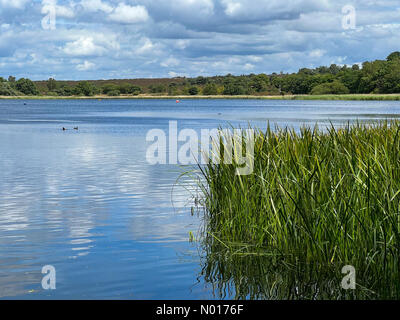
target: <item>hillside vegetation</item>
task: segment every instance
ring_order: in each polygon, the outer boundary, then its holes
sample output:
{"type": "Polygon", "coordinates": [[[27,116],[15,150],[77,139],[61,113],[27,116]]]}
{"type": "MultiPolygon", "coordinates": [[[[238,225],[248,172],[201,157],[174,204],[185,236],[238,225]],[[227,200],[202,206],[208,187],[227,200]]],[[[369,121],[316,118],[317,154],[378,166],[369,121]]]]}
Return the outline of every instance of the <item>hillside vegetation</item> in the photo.
{"type": "Polygon", "coordinates": [[[45,81],[32,81],[24,78],[17,80],[12,75],[7,79],[0,77],[0,96],[40,95],[55,96],[90,96],[99,95],[118,96],[122,95],[189,96],[214,96],[218,95],[225,96],[240,96],[245,95],[249,96],[288,95],[326,95],[365,94],[391,94],[400,93],[400,52],[394,52],[384,60],[377,60],[363,63],[361,67],[357,64],[350,67],[333,64],[329,67],[323,66],[314,69],[302,68],[297,73],[287,74],[282,73],[264,74],[255,74],[236,76],[230,74],[223,76],[188,78],[184,77],[157,79],[105,80],[79,81],[58,81],[54,79],[49,79],[45,81]]]}

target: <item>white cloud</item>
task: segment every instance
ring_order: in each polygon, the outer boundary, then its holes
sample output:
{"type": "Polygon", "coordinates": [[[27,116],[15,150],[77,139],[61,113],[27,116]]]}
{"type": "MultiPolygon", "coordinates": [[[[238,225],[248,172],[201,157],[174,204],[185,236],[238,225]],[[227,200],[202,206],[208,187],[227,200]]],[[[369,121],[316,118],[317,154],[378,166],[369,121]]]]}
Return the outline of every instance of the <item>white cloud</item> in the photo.
{"type": "Polygon", "coordinates": [[[7,8],[23,9],[25,6],[28,1],[29,3],[29,0],[0,0],[0,6],[3,7],[7,8]]]}
{"type": "Polygon", "coordinates": [[[180,61],[175,58],[171,57],[163,61],[160,65],[164,67],[174,67],[179,65],[180,63],[180,61]]]}
{"type": "Polygon", "coordinates": [[[247,63],[244,65],[244,70],[248,70],[247,71],[254,69],[255,67],[253,64],[247,63]]]}
{"type": "Polygon", "coordinates": [[[85,59],[84,63],[80,64],[79,63],[76,67],[76,69],[79,71],[86,71],[91,70],[95,68],[95,64],[86,60],[85,59]]]}
{"type": "Polygon", "coordinates": [[[172,0],[171,3],[173,5],[179,9],[181,8],[183,9],[187,9],[189,8],[195,11],[193,12],[199,15],[210,15],[214,13],[214,4],[213,0],[172,0]]]}
{"type": "Polygon", "coordinates": [[[61,6],[57,5],[56,7],[56,11],[57,17],[73,18],[75,15],[74,10],[66,6],[61,6]]]}
{"type": "Polygon", "coordinates": [[[222,3],[226,6],[225,11],[225,13],[229,16],[234,16],[238,13],[239,13],[242,7],[241,3],[233,1],[225,0],[223,0],[222,3]]]}
{"type": "Polygon", "coordinates": [[[145,22],[149,19],[149,15],[147,10],[146,7],[142,6],[143,5],[135,6],[130,6],[123,3],[119,3],[118,7],[116,7],[114,11],[109,15],[109,20],[117,22],[130,24],[131,23],[136,23],[145,22]]]}
{"type": "Polygon", "coordinates": [[[327,9],[330,5],[328,0],[292,0],[283,6],[281,0],[220,0],[225,9],[224,11],[227,16],[240,20],[254,20],[270,18],[285,19],[291,16],[295,16],[303,12],[309,12],[327,9]]]}
{"type": "Polygon", "coordinates": [[[310,57],[315,58],[321,58],[326,52],[325,50],[319,49],[314,49],[316,50],[312,50],[309,54],[310,57]]]}
{"type": "Polygon", "coordinates": [[[185,48],[188,46],[189,42],[189,40],[185,40],[181,39],[177,41],[176,41],[174,45],[177,48],[181,50],[187,49],[185,48]]]}
{"type": "Polygon", "coordinates": [[[18,77],[29,76],[35,79],[44,79],[50,72],[63,79],[81,79],[81,71],[93,69],[92,78],[127,77],[161,77],[184,71],[188,76],[225,74],[285,72],[293,72],[303,67],[315,67],[332,63],[350,64],[366,60],[383,59],[391,52],[398,50],[400,26],[399,0],[353,0],[353,4],[357,9],[357,30],[342,30],[342,8],[349,0],[292,0],[283,5],[281,0],[172,0],[166,1],[144,0],[57,0],[57,29],[50,32],[41,28],[39,23],[44,16],[40,9],[44,2],[54,4],[56,0],[0,0],[0,64],[3,74],[12,74],[18,77]],[[62,22],[63,17],[69,19],[67,24],[62,22]],[[132,24],[121,27],[116,23],[132,24]]]}
{"type": "Polygon", "coordinates": [[[103,53],[107,50],[103,47],[99,46],[94,43],[94,39],[91,37],[83,37],[83,36],[78,39],[77,40],[72,42],[68,42],[65,46],[63,50],[67,55],[76,56],[92,56],[104,54],[103,53]]]}
{"type": "Polygon", "coordinates": [[[82,0],[80,4],[81,4],[83,8],[90,12],[102,11],[106,13],[110,13],[113,11],[113,7],[111,6],[107,3],[105,3],[100,0],[82,0]]]}
{"type": "Polygon", "coordinates": [[[146,38],[141,40],[143,44],[140,47],[136,49],[136,53],[139,54],[143,54],[150,53],[156,50],[156,46],[154,45],[150,39],[146,38]]]}

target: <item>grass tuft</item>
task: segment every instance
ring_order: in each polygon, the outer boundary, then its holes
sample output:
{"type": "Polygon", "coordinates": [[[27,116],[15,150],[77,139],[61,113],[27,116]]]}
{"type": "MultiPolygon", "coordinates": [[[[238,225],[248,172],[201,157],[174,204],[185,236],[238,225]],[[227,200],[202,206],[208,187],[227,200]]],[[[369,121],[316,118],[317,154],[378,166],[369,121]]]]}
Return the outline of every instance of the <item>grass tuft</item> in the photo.
{"type": "MultiPolygon", "coordinates": [[[[236,176],[236,165],[220,164],[209,164],[202,170],[206,183],[202,188],[205,208],[205,241],[209,247],[229,251],[232,259],[247,259],[251,253],[268,252],[279,258],[280,264],[294,265],[321,266],[325,270],[330,269],[337,273],[345,265],[355,266],[357,273],[357,286],[375,294],[373,297],[400,298],[400,121],[386,121],[373,124],[354,124],[339,128],[331,127],[327,130],[304,127],[298,132],[289,128],[268,128],[265,132],[257,131],[255,143],[254,164],[254,174],[247,176],[236,176]]],[[[240,260],[240,268],[247,268],[240,260]]]]}

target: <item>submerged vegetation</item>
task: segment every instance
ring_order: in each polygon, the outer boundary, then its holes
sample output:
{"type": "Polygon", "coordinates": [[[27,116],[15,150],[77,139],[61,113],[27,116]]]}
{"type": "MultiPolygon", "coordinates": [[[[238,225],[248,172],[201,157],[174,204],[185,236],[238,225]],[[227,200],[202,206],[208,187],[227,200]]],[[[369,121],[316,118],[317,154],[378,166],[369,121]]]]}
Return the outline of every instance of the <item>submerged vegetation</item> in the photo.
{"type": "Polygon", "coordinates": [[[225,289],[234,287],[237,298],[306,298],[313,299],[368,298],[389,299],[400,297],[400,122],[392,121],[373,124],[355,124],[337,128],[331,127],[326,130],[302,128],[300,132],[287,128],[268,129],[264,132],[258,131],[256,135],[254,157],[254,174],[247,176],[237,176],[235,165],[209,164],[202,170],[206,183],[202,188],[205,211],[204,242],[206,257],[203,272],[205,278],[216,285],[221,295],[226,294],[225,289]],[[341,268],[347,265],[355,266],[357,274],[357,290],[346,291],[340,288],[341,268]]]}
{"type": "MultiPolygon", "coordinates": [[[[28,79],[21,79],[16,81],[15,77],[10,76],[7,80],[0,77],[0,96],[39,95],[61,97],[106,95],[111,97],[148,95],[169,97],[180,96],[258,96],[262,97],[269,96],[293,96],[312,95],[316,96],[327,95],[338,95],[337,98],[345,98],[347,94],[400,94],[400,52],[394,52],[384,60],[377,60],[351,66],[334,64],[315,68],[302,68],[296,73],[253,74],[236,76],[229,74],[222,76],[205,77],[201,76],[194,78],[179,77],[166,79],[137,79],[115,80],[65,81],[57,81],[52,78],[45,81],[37,81],[33,82],[28,79]]],[[[395,99],[390,95],[388,99],[395,99]]]]}

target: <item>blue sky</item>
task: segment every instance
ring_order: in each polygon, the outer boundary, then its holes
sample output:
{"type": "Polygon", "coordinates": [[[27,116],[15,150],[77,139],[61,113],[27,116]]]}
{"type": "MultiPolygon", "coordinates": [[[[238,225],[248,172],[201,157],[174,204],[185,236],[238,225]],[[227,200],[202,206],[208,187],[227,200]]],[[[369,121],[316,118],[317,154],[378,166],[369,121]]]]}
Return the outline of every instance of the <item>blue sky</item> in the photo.
{"type": "Polygon", "coordinates": [[[400,1],[386,0],[286,0],[94,0],[0,0],[0,76],[13,75],[37,80],[52,77],[62,80],[189,76],[285,72],[293,72],[302,67],[314,67],[333,64],[352,64],[386,57],[390,52],[400,50],[400,1]],[[343,7],[351,5],[355,10],[355,28],[344,28],[342,20],[348,12],[343,13],[343,7]]]}

